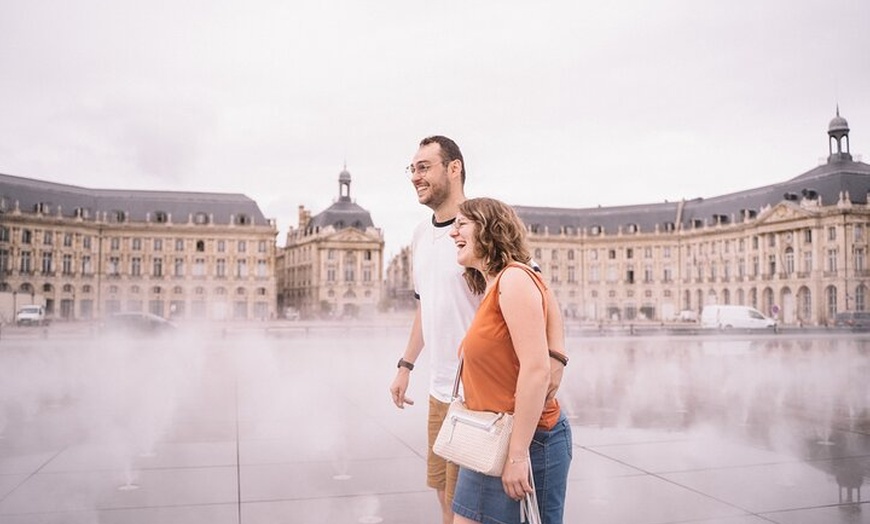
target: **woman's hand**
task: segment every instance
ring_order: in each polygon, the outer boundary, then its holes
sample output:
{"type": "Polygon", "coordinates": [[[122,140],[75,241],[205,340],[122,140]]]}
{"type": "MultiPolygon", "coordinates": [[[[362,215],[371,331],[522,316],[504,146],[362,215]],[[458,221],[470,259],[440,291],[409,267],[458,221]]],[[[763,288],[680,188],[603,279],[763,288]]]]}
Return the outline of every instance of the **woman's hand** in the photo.
{"type": "Polygon", "coordinates": [[[516,458],[507,460],[503,469],[502,480],[504,491],[510,498],[516,501],[522,500],[527,493],[531,493],[532,489],[529,481],[530,469],[528,457],[516,458]]]}

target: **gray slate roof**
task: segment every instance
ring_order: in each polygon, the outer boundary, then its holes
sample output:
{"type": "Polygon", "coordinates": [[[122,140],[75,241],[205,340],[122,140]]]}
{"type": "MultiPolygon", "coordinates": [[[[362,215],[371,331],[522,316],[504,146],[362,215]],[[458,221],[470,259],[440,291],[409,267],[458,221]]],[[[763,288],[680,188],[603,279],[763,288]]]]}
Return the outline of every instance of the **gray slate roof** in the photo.
{"type": "Polygon", "coordinates": [[[730,222],[741,221],[743,210],[757,212],[765,206],[772,206],[786,199],[800,200],[804,196],[820,196],[823,205],[833,205],[838,202],[841,192],[847,192],[853,204],[867,204],[870,187],[870,165],[861,162],[843,161],[824,164],[792,179],[784,182],[706,199],[698,198],[684,202],[679,226],[676,222],[680,202],[672,202],[627,206],[570,209],[542,207],[514,206],[518,214],[528,226],[541,232],[546,227],[550,234],[558,234],[567,227],[590,230],[595,226],[600,226],[605,234],[615,234],[622,226],[624,233],[630,224],[635,224],[640,233],[652,233],[657,226],[664,232],[667,222],[686,229],[691,228],[694,220],[700,220],[702,224],[714,224],[718,216],[730,222]]]}
{"type": "Polygon", "coordinates": [[[338,178],[340,188],[338,200],[325,210],[311,218],[307,226],[310,230],[332,226],[337,230],[353,227],[365,232],[368,227],[374,227],[370,212],[353,202],[350,197],[351,176],[345,167],[340,173],[338,178]]]}
{"type": "Polygon", "coordinates": [[[95,220],[98,214],[122,211],[127,213],[126,220],[130,222],[145,222],[148,215],[153,222],[158,211],[170,215],[173,223],[187,223],[189,216],[201,213],[211,217],[214,224],[229,225],[232,216],[237,222],[240,216],[245,216],[253,225],[268,225],[268,221],[255,201],[242,194],[164,191],[95,189],[0,174],[0,204],[5,208],[0,211],[8,213],[14,210],[16,203],[23,213],[33,212],[39,204],[46,206],[46,213],[56,215],[59,206],[64,217],[74,217],[77,208],[87,209],[90,220],[95,220]]]}
{"type": "Polygon", "coordinates": [[[353,202],[348,198],[342,197],[325,210],[313,217],[309,223],[309,227],[314,228],[324,228],[328,226],[332,226],[337,230],[352,227],[364,231],[369,227],[374,227],[370,212],[353,202]]]}

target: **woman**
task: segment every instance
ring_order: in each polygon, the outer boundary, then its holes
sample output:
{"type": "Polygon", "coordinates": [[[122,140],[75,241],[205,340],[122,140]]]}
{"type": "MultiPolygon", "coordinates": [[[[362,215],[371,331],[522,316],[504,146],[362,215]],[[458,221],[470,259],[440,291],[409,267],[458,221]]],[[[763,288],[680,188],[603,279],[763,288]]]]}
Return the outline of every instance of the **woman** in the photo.
{"type": "Polygon", "coordinates": [[[529,478],[529,456],[532,464],[543,523],[562,523],[568,471],[572,455],[570,428],[555,399],[546,400],[550,369],[546,331],[547,287],[529,266],[530,256],[526,242],[524,226],[512,208],[495,199],[477,198],[461,203],[451,235],[458,249],[457,261],[466,268],[465,277],[472,291],[484,294],[481,304],[463,342],[463,360],[462,380],[465,402],[469,409],[514,413],[514,424],[502,478],[488,476],[463,468],[460,472],[453,503],[454,523],[494,521],[509,523],[520,521],[520,500],[532,490],[529,478]]]}

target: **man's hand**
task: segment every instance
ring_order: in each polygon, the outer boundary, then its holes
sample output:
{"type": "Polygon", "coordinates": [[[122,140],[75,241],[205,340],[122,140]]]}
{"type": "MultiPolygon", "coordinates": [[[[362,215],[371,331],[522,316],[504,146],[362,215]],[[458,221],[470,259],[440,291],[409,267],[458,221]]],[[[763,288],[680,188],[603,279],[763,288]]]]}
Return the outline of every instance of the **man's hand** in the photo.
{"type": "Polygon", "coordinates": [[[409,384],[410,371],[405,368],[398,368],[396,376],[390,387],[391,398],[396,406],[401,409],[404,409],[405,404],[411,405],[415,404],[413,400],[406,396],[406,392],[409,384]]]}
{"type": "Polygon", "coordinates": [[[561,362],[551,358],[550,361],[550,382],[548,388],[546,399],[548,401],[555,397],[561,383],[565,367],[561,362]]]}

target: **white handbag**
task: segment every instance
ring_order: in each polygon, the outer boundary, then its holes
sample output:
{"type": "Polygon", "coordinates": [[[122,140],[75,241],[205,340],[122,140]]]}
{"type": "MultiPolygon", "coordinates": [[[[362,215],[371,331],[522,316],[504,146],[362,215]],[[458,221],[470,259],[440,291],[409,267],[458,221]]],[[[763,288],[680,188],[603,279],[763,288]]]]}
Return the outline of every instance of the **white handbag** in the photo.
{"type": "Polygon", "coordinates": [[[489,476],[501,476],[507,456],[508,446],[513,425],[513,415],[509,413],[497,413],[485,411],[476,411],[468,409],[458,394],[459,383],[462,366],[461,358],[453,390],[453,398],[433,446],[433,452],[451,462],[489,476]]]}

